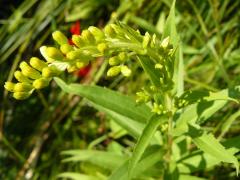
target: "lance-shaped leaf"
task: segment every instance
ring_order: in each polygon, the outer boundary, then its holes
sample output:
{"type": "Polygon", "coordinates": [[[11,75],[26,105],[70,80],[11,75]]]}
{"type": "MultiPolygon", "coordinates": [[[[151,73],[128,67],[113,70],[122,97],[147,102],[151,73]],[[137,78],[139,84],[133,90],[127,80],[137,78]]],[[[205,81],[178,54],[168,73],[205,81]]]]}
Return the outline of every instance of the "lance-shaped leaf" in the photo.
{"type": "Polygon", "coordinates": [[[128,172],[129,178],[131,178],[133,174],[135,168],[138,162],[142,156],[143,154],[150,142],[158,127],[162,121],[165,117],[163,116],[154,115],[149,121],[143,131],[142,134],[138,140],[136,145],[135,146],[132,156],[130,160],[128,168],[128,172]]]}
{"type": "Polygon", "coordinates": [[[225,147],[212,135],[214,134],[208,134],[204,132],[200,129],[192,125],[190,125],[190,130],[188,133],[188,134],[192,139],[193,141],[197,146],[199,148],[204,152],[210,155],[214,158],[221,162],[232,163],[233,163],[236,169],[237,175],[239,171],[239,164],[237,159],[233,154],[232,152],[227,151],[225,147]]]}
{"type": "Polygon", "coordinates": [[[131,98],[118,92],[113,91],[109,89],[97,86],[93,86],[76,84],[72,84],[68,85],[58,78],[55,78],[55,80],[60,87],[66,92],[84,97],[90,101],[107,109],[109,109],[119,114],[127,117],[135,121],[145,123],[152,115],[150,108],[146,105],[142,104],[143,105],[137,105],[135,101],[131,98]]]}

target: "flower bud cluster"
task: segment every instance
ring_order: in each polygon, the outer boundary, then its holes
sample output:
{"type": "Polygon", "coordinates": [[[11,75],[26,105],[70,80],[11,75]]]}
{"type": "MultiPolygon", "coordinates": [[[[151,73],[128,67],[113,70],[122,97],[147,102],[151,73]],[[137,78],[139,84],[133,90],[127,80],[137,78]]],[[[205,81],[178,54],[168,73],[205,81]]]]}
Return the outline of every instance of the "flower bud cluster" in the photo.
{"type": "Polygon", "coordinates": [[[36,89],[41,89],[49,85],[51,78],[57,75],[59,75],[60,71],[54,66],[48,66],[48,64],[42,60],[39,59],[35,57],[32,57],[29,62],[29,65],[26,61],[22,61],[19,66],[20,68],[21,69],[14,72],[14,76],[18,82],[16,83],[10,82],[6,82],[4,86],[7,91],[13,92],[13,96],[15,99],[22,100],[27,98],[31,95],[35,88],[36,89]]]}
{"type": "Polygon", "coordinates": [[[129,76],[131,75],[131,69],[127,68],[129,67],[125,65],[124,64],[128,58],[128,54],[126,52],[122,52],[118,54],[118,55],[110,57],[108,61],[110,66],[112,67],[107,71],[107,76],[115,76],[119,74],[120,73],[124,76],[128,77],[129,76]]]}
{"type": "MultiPolygon", "coordinates": [[[[59,46],[55,47],[42,46],[40,49],[41,54],[47,60],[45,62],[36,58],[31,58],[30,65],[25,62],[20,63],[20,67],[21,71],[15,71],[15,78],[21,83],[25,83],[16,86],[16,84],[8,82],[5,84],[5,88],[10,91],[15,93],[14,96],[17,99],[25,99],[32,93],[34,89],[40,89],[48,85],[52,77],[57,76],[65,70],[71,72],[90,64],[88,63],[98,57],[110,57],[108,60],[110,67],[107,72],[107,76],[114,76],[121,74],[126,77],[131,75],[131,69],[125,64],[129,57],[136,59],[141,56],[148,56],[150,61],[152,60],[155,64],[155,68],[160,71],[159,80],[161,85],[160,89],[163,91],[169,90],[173,85],[172,81],[174,64],[173,61],[174,52],[169,42],[169,38],[165,38],[162,42],[157,38],[155,34],[151,35],[147,33],[143,36],[137,31],[121,23],[116,24],[109,24],[102,30],[96,27],[91,26],[87,29],[82,31],[82,35],[73,35],[72,38],[73,45],[69,44],[68,39],[64,34],[59,31],[55,31],[52,36],[59,46]]],[[[146,101],[148,100],[147,96],[143,93],[138,93],[139,98],[139,102],[146,101]]],[[[157,107],[155,104],[155,111],[158,112],[157,107]]]]}

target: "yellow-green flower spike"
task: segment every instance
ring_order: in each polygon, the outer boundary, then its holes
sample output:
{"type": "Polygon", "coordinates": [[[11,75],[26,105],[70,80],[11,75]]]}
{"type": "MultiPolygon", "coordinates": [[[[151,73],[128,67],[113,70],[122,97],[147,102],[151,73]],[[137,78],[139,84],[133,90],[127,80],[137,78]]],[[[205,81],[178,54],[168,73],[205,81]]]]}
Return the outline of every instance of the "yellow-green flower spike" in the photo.
{"type": "Polygon", "coordinates": [[[116,56],[109,58],[109,65],[114,66],[121,64],[120,63],[120,61],[118,57],[116,56]]]}
{"type": "Polygon", "coordinates": [[[128,67],[124,65],[125,66],[121,66],[121,72],[123,75],[124,76],[129,77],[131,75],[131,71],[128,67]]]}
{"type": "Polygon", "coordinates": [[[22,74],[28,77],[29,78],[33,79],[37,79],[41,77],[40,73],[36,70],[31,67],[25,62],[23,62],[25,61],[21,62],[19,66],[22,71],[22,74]]]}
{"type": "Polygon", "coordinates": [[[4,87],[7,91],[14,92],[14,90],[15,84],[11,82],[5,82],[4,87]]]}
{"type": "Polygon", "coordinates": [[[31,94],[30,92],[14,92],[13,95],[14,98],[18,100],[23,100],[28,98],[31,94]]]}
{"type": "Polygon", "coordinates": [[[85,43],[82,37],[78,35],[73,35],[72,38],[73,43],[78,47],[80,48],[85,45],[85,43]]]}
{"type": "Polygon", "coordinates": [[[101,43],[97,45],[97,48],[99,51],[100,52],[104,54],[104,53],[107,48],[107,44],[105,43],[101,43]]]}
{"type": "Polygon", "coordinates": [[[42,72],[42,76],[46,78],[51,78],[55,76],[58,76],[61,72],[54,66],[51,66],[43,68],[42,72]]]}
{"type": "Polygon", "coordinates": [[[65,54],[69,53],[69,52],[74,50],[74,48],[69,44],[64,44],[60,46],[60,49],[63,54],[65,54]]]}
{"type": "Polygon", "coordinates": [[[32,79],[31,81],[28,77],[24,76],[22,72],[20,71],[15,71],[14,74],[15,78],[20,82],[32,83],[32,79]]]}
{"type": "Polygon", "coordinates": [[[45,78],[39,78],[41,79],[36,79],[33,83],[33,87],[36,89],[41,89],[48,86],[49,84],[49,79],[45,78]]]}
{"type": "Polygon", "coordinates": [[[81,34],[81,36],[85,42],[89,43],[87,44],[95,43],[95,38],[94,37],[89,30],[83,30],[81,34]]]}
{"type": "Polygon", "coordinates": [[[104,38],[104,34],[99,28],[92,26],[91,25],[88,29],[93,35],[97,42],[99,42],[104,38]]]}
{"type": "Polygon", "coordinates": [[[33,89],[33,86],[31,84],[27,83],[16,83],[14,87],[14,92],[27,92],[33,89]]]}
{"type": "Polygon", "coordinates": [[[32,57],[30,60],[30,64],[31,66],[39,71],[42,71],[42,69],[48,66],[47,63],[46,63],[38,58],[36,57],[32,57]]]}
{"type": "Polygon", "coordinates": [[[60,50],[56,49],[58,48],[52,47],[47,47],[46,52],[48,57],[49,57],[55,60],[60,60],[60,61],[64,59],[64,57],[60,50]]]}
{"type": "Polygon", "coordinates": [[[52,36],[55,41],[60,45],[67,44],[68,43],[68,39],[67,38],[63,33],[59,31],[54,31],[56,32],[52,33],[52,36]]]}
{"type": "Polygon", "coordinates": [[[118,75],[121,71],[121,67],[119,66],[114,66],[110,68],[107,72],[107,76],[112,77],[118,75]]]}

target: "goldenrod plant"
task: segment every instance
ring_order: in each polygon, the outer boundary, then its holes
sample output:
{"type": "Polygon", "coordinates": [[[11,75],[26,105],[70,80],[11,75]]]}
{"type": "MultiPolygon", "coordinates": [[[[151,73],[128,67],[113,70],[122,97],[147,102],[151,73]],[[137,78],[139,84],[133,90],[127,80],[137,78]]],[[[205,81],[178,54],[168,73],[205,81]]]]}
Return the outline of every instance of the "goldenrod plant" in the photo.
{"type": "Polygon", "coordinates": [[[56,31],[51,35],[58,45],[57,47],[43,46],[39,48],[44,60],[33,56],[28,63],[24,61],[20,63],[19,69],[13,74],[18,82],[6,82],[4,87],[13,94],[14,99],[23,100],[29,97],[33,92],[49,85],[53,78],[63,91],[86,98],[95,108],[112,118],[115,122],[129,133],[137,141],[131,153],[115,153],[97,150],[70,150],[62,153],[69,156],[65,161],[84,161],[106,169],[108,172],[100,171],[94,175],[67,172],[59,175],[59,177],[69,177],[73,179],[108,179],[112,180],[141,179],[195,179],[194,174],[203,168],[209,168],[222,162],[232,164],[238,176],[239,166],[238,160],[235,155],[239,150],[231,139],[227,139],[222,143],[215,137],[211,131],[201,126],[217,111],[222,108],[229,102],[239,104],[240,86],[225,89],[214,92],[205,90],[201,91],[184,91],[183,82],[182,50],[181,41],[176,31],[175,20],[174,2],[164,28],[162,36],[148,33],[143,34],[121,22],[106,25],[103,30],[93,26],[83,31],[81,35],[72,35],[73,45],[69,45],[67,37],[61,31],[56,31]],[[87,65],[101,56],[108,62],[109,67],[106,73],[109,77],[121,76],[130,77],[134,72],[129,65],[129,62],[139,63],[150,81],[137,92],[135,100],[127,96],[103,87],[90,85],[68,84],[59,78],[64,71],[72,72],[87,65]],[[189,147],[198,148],[188,152],[189,147]]]}

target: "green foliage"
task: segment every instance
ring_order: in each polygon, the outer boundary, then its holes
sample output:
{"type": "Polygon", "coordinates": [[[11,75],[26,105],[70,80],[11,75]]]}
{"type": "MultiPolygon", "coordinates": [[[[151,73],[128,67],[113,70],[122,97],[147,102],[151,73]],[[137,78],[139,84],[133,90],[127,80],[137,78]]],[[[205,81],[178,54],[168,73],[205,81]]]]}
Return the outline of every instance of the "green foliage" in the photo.
{"type": "MultiPolygon", "coordinates": [[[[238,156],[234,154],[239,152],[238,137],[229,138],[224,136],[238,117],[240,113],[236,112],[239,102],[239,80],[231,81],[227,70],[233,68],[238,57],[238,51],[232,51],[235,41],[230,49],[224,45],[223,40],[226,36],[226,44],[230,35],[220,28],[220,23],[229,4],[225,2],[218,11],[217,6],[214,1],[208,1],[211,8],[217,15],[213,17],[215,25],[206,25],[212,15],[208,13],[204,21],[201,15],[207,4],[203,3],[188,1],[197,17],[199,25],[191,25],[192,17],[186,18],[175,9],[176,1],[172,2],[169,15],[166,20],[164,13],[160,13],[157,28],[140,17],[133,15],[139,7],[143,7],[145,1],[136,1],[130,2],[122,1],[118,9],[113,13],[109,24],[103,29],[91,26],[79,35],[72,35],[73,45],[69,45],[66,36],[58,30],[53,33],[53,38],[57,44],[57,47],[43,46],[39,49],[46,62],[37,58],[31,58],[30,63],[22,62],[19,66],[21,70],[15,71],[14,76],[18,82],[14,83],[10,81],[5,83],[5,89],[13,93],[15,99],[28,99],[33,92],[48,86],[53,77],[57,84],[64,92],[85,98],[82,102],[90,102],[90,106],[105,114],[110,123],[115,121],[115,125],[111,124],[102,136],[94,138],[86,150],[71,150],[65,151],[61,154],[69,156],[63,160],[64,164],[80,164],[80,168],[75,171],[64,169],[65,173],[61,173],[58,177],[76,179],[182,179],[202,179],[212,177],[201,172],[208,172],[212,170],[223,162],[230,173],[233,164],[237,174],[239,170],[238,156]],[[131,97],[115,91],[109,88],[94,85],[82,85],[74,83],[68,84],[63,80],[65,71],[72,72],[95,62],[99,58],[103,58],[107,62],[101,66],[105,69],[109,65],[106,75],[112,78],[117,87],[125,93],[129,92],[127,80],[131,86],[137,78],[137,84],[144,77],[143,83],[133,91],[137,96],[136,101],[131,97]],[[141,27],[145,27],[149,32],[143,33],[128,26],[129,22],[133,22],[141,27]],[[176,27],[177,23],[186,25],[188,31],[179,35],[176,27]],[[201,34],[210,39],[206,44],[202,38],[200,38],[201,34]],[[115,20],[123,15],[126,11],[130,11],[122,18],[123,22],[115,20]],[[208,78],[198,75],[205,71],[208,78]],[[230,60],[224,65],[224,61],[229,56],[230,60]],[[125,5],[129,3],[133,4],[130,8],[125,5]],[[188,46],[186,42],[192,42],[192,46],[188,46]],[[216,33],[215,37],[211,37],[211,33],[216,33]],[[229,87],[220,84],[222,81],[229,87]],[[207,84],[211,82],[213,87],[207,84]],[[201,5],[198,10],[197,4],[201,5]],[[213,32],[208,31],[211,27],[213,32]],[[203,178],[194,175],[204,176],[203,178]]],[[[72,21],[80,17],[85,19],[98,7],[103,5],[94,1],[83,1],[83,3],[74,7],[72,15],[67,16],[67,21],[72,21]],[[74,13],[78,10],[77,6],[85,9],[80,13],[74,13]]],[[[155,11],[153,7],[157,4],[165,4],[169,7],[168,1],[158,2],[154,0],[146,4],[144,11],[139,13],[140,16],[149,15],[148,10],[155,11]]],[[[97,129],[92,119],[88,124],[90,130],[97,129]]],[[[78,114],[84,103],[81,104],[72,114],[78,114]]],[[[225,15],[230,15],[232,10],[228,10],[225,15]]],[[[156,7],[156,13],[161,8],[156,7]]],[[[98,71],[103,74],[104,69],[98,71]]],[[[227,177],[235,177],[236,175],[230,175],[227,177]]],[[[13,151],[18,157],[18,153],[13,151]]],[[[72,123],[71,118],[68,122],[72,123]]]]}

